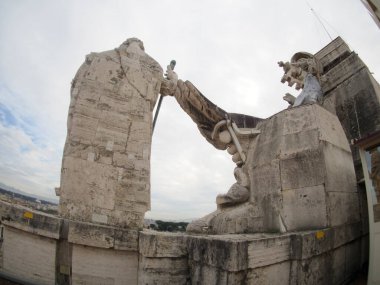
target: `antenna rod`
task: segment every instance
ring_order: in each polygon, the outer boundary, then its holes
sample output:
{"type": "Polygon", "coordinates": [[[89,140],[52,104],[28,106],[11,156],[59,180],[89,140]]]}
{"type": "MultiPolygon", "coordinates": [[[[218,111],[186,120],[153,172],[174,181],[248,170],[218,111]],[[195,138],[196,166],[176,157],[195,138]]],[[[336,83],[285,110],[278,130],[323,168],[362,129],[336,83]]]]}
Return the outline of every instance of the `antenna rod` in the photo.
{"type": "MultiPolygon", "coordinates": [[[[152,134],[153,134],[155,127],[157,119],[161,106],[163,99],[164,96],[160,95],[160,96],[156,110],[154,117],[152,130],[152,134]]],[[[176,64],[176,61],[174,60],[173,59],[170,63],[170,65],[169,64],[168,68],[170,67],[171,71],[172,69],[173,71],[176,64]]]]}
{"type": "Polygon", "coordinates": [[[327,30],[325,26],[318,16],[314,9],[311,6],[308,2],[307,0],[306,2],[307,4],[310,8],[312,12],[317,19],[320,23],[329,37],[331,41],[333,40],[331,36],[327,30]]]}

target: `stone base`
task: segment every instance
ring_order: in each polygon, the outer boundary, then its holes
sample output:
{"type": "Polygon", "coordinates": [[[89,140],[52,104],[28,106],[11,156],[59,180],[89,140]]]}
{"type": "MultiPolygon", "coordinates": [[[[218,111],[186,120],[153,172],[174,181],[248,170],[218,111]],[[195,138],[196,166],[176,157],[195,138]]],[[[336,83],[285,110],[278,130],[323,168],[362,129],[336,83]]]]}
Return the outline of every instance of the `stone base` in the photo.
{"type": "Polygon", "coordinates": [[[23,284],[41,284],[45,285],[56,284],[64,285],[69,284],[75,285],[80,284],[138,284],[138,278],[139,255],[138,248],[139,231],[135,229],[118,228],[97,224],[66,220],[56,216],[50,215],[24,207],[0,201],[0,231],[1,235],[0,246],[0,275],[23,284]]]}
{"type": "Polygon", "coordinates": [[[139,284],[238,284],[342,284],[350,280],[362,267],[368,259],[367,246],[368,236],[361,233],[361,222],[353,224],[319,230],[277,234],[243,234],[221,235],[183,235],[145,231],[140,234],[139,284]]]}
{"type": "Polygon", "coordinates": [[[196,235],[165,233],[147,230],[141,232],[87,223],[70,221],[0,201],[3,238],[0,249],[0,275],[20,279],[20,283],[31,282],[38,284],[83,284],[180,284],[316,284],[344,284],[368,261],[368,229],[363,221],[317,230],[277,233],[235,234],[211,235],[196,235]],[[37,256],[39,262],[35,262],[37,256]]]}

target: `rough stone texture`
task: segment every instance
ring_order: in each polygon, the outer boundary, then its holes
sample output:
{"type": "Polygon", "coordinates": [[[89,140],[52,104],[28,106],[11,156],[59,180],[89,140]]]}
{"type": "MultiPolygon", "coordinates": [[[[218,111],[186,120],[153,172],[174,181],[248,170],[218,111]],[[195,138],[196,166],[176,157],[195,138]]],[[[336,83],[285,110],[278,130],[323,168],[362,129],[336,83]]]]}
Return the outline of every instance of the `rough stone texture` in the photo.
{"type": "Polygon", "coordinates": [[[191,284],[190,282],[189,267],[187,258],[184,257],[180,258],[176,258],[172,257],[168,258],[163,257],[158,259],[159,258],[154,258],[144,257],[140,256],[139,267],[139,273],[138,284],[144,285],[149,284],[191,284]]]}
{"type": "MultiPolygon", "coordinates": [[[[368,258],[368,241],[362,234],[361,220],[359,222],[334,226],[321,230],[292,232],[281,234],[241,234],[197,236],[149,231],[139,232],[139,251],[121,250],[102,248],[105,244],[110,247],[106,238],[112,238],[112,227],[108,227],[85,223],[70,222],[68,235],[72,252],[70,267],[60,265],[57,269],[62,273],[71,273],[72,284],[275,284],[281,281],[281,284],[340,284],[348,281],[361,267],[368,258]],[[92,246],[81,245],[81,240],[72,238],[79,236],[78,227],[93,227],[82,232],[89,235],[89,244],[93,242],[92,246]]],[[[40,271],[54,280],[56,265],[56,240],[28,232],[5,226],[4,239],[0,252],[0,272],[8,274],[26,272],[16,277],[31,281],[30,275],[40,271]],[[49,258],[37,257],[44,262],[35,263],[36,249],[39,255],[47,254],[49,258]],[[21,260],[28,261],[31,257],[30,271],[21,260]],[[12,271],[6,271],[10,263],[12,262],[12,271]],[[44,271],[51,270],[49,274],[44,271]]],[[[39,284],[53,284],[53,282],[38,281],[39,284]]]]}
{"type": "Polygon", "coordinates": [[[101,248],[114,248],[118,250],[129,250],[138,251],[138,230],[133,230],[121,229],[107,226],[103,226],[91,223],[76,222],[70,221],[69,224],[68,241],[71,243],[86,245],[101,248]]]}
{"type": "Polygon", "coordinates": [[[73,245],[72,264],[72,285],[87,284],[121,285],[124,284],[137,284],[138,260],[138,252],[123,251],[119,251],[82,246],[83,245],[73,245]]]}
{"type": "Polygon", "coordinates": [[[35,284],[48,285],[55,284],[56,250],[56,240],[39,235],[38,232],[32,233],[7,226],[3,227],[3,239],[1,243],[2,259],[2,265],[0,269],[0,273],[17,279],[30,282],[35,284]]]}
{"type": "Polygon", "coordinates": [[[236,271],[240,271],[245,269],[247,265],[247,248],[248,244],[244,237],[235,235],[231,236],[227,235],[221,236],[209,236],[201,237],[193,236],[188,239],[188,243],[189,259],[196,263],[205,264],[225,270],[236,271]]]}
{"type": "Polygon", "coordinates": [[[283,213],[282,218],[287,228],[288,231],[312,228],[325,228],[328,224],[328,218],[326,204],[326,196],[324,187],[321,185],[317,186],[306,187],[298,189],[294,189],[294,191],[283,191],[283,213]]]}
{"type": "Polygon", "coordinates": [[[290,270],[291,262],[287,261],[288,262],[277,263],[270,266],[251,269],[248,271],[246,284],[265,285],[269,284],[273,285],[277,285],[290,284],[289,281],[290,276],[289,275],[290,270]]]}
{"type": "Polygon", "coordinates": [[[316,59],[318,60],[321,65],[322,69],[322,73],[325,73],[334,66],[338,62],[347,57],[350,53],[350,51],[348,45],[339,37],[336,38],[336,39],[331,42],[317,53],[315,55],[316,59]]]}
{"type": "Polygon", "coordinates": [[[189,236],[187,239],[187,243],[189,255],[189,264],[191,272],[191,278],[192,284],[245,284],[248,255],[248,246],[247,237],[240,235],[222,235],[218,236],[189,236]]]}
{"type": "Polygon", "coordinates": [[[366,66],[364,64],[356,54],[352,53],[346,58],[341,61],[336,67],[329,70],[323,75],[325,78],[324,84],[322,86],[322,91],[326,94],[333,89],[348,79],[366,66]]]}
{"type": "Polygon", "coordinates": [[[217,285],[222,284],[220,285],[237,284],[245,284],[246,280],[246,276],[245,272],[231,272],[225,271],[221,269],[206,265],[202,264],[192,263],[191,261],[190,265],[191,269],[191,274],[192,278],[191,280],[192,284],[204,284],[217,285]]]}
{"type": "Polygon", "coordinates": [[[179,234],[163,233],[151,231],[140,232],[139,241],[139,251],[140,255],[139,264],[139,275],[138,284],[144,285],[147,284],[190,284],[190,278],[188,260],[187,258],[188,252],[186,241],[186,236],[179,234]]]}
{"type": "Polygon", "coordinates": [[[139,284],[262,284],[341,284],[347,282],[361,267],[361,248],[365,243],[361,238],[360,223],[312,231],[301,231],[282,234],[241,234],[219,235],[182,235],[150,231],[141,233],[139,269],[139,284]]]}
{"type": "Polygon", "coordinates": [[[256,268],[263,267],[274,264],[289,260],[291,251],[291,239],[289,235],[263,235],[262,237],[258,237],[254,239],[248,243],[248,268],[256,268]]]}
{"type": "MultiPolygon", "coordinates": [[[[340,121],[347,137],[348,141],[362,137],[374,132],[380,130],[380,88],[368,69],[356,54],[350,50],[346,43],[339,37],[314,55],[323,64],[323,74],[321,82],[324,95],[323,106],[332,113],[336,114],[340,121]]],[[[357,148],[351,146],[357,180],[360,181],[363,177],[361,164],[357,148]]]]}
{"type": "Polygon", "coordinates": [[[61,223],[61,219],[55,216],[51,215],[18,205],[13,205],[8,203],[4,201],[0,201],[0,214],[2,222],[1,223],[10,227],[16,228],[26,232],[28,232],[55,239],[59,239],[59,234],[61,223]]]}
{"type": "Polygon", "coordinates": [[[152,111],[156,101],[163,76],[162,69],[158,63],[144,52],[142,42],[136,39],[129,39],[117,49],[100,53],[91,53],[78,71],[72,83],[71,98],[68,120],[68,130],[62,165],[60,196],[60,215],[68,219],[108,225],[132,228],[142,228],[144,214],[150,207],[150,158],[152,123],[152,111]]]}
{"type": "Polygon", "coordinates": [[[164,257],[182,257],[188,254],[186,243],[186,239],[184,235],[180,234],[171,233],[163,232],[158,232],[145,230],[140,232],[139,239],[139,253],[145,257],[155,257],[159,258],[164,257]]]}

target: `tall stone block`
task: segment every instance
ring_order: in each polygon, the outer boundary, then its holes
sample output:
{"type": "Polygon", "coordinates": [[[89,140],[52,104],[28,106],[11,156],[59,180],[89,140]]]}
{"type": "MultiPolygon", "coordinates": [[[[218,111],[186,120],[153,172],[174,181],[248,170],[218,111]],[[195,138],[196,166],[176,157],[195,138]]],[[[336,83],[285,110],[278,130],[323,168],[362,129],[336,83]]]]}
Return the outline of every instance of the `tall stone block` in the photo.
{"type": "MultiPolygon", "coordinates": [[[[380,88],[378,84],[367,67],[358,56],[355,52],[351,51],[345,42],[339,37],[315,54],[316,59],[320,62],[323,68],[321,84],[324,92],[323,105],[329,111],[337,115],[345,132],[346,136],[349,141],[365,136],[380,129],[380,88]]],[[[357,148],[352,147],[352,154],[356,171],[357,181],[361,180],[363,176],[359,155],[357,148]]]]}
{"type": "Polygon", "coordinates": [[[220,208],[215,212],[204,218],[208,223],[208,232],[214,234],[236,233],[283,232],[320,229],[359,222],[359,200],[355,178],[355,171],[352,161],[350,148],[344,131],[337,117],[333,114],[317,104],[310,104],[284,110],[258,123],[257,128],[261,131],[258,136],[249,138],[246,161],[241,170],[248,175],[250,199],[243,203],[220,208]]]}
{"type": "Polygon", "coordinates": [[[251,200],[259,209],[267,226],[267,230],[288,231],[323,228],[329,226],[355,222],[356,218],[351,216],[349,208],[358,209],[354,169],[351,158],[350,148],[338,118],[318,105],[314,104],[285,110],[264,121],[260,122],[258,126],[262,132],[255,141],[254,155],[248,156],[247,165],[251,179],[251,200]],[[272,141],[270,153],[266,152],[268,148],[267,141],[272,141]],[[268,168],[268,165],[275,165],[275,167],[268,168]]]}
{"type": "Polygon", "coordinates": [[[60,215],[71,220],[102,224],[119,227],[142,228],[144,213],[150,209],[150,159],[152,124],[152,111],[158,95],[163,74],[161,66],[145,52],[142,42],[136,39],[129,39],[117,49],[100,53],[91,53],[78,71],[72,83],[70,108],[68,118],[68,129],[62,165],[60,193],[60,215]]]}

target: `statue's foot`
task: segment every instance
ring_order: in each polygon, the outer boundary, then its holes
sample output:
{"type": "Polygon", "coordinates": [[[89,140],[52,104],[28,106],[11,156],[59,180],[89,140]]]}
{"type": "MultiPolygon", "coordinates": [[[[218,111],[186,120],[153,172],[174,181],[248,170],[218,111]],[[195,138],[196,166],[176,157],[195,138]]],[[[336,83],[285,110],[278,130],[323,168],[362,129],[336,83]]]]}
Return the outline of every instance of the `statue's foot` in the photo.
{"type": "Polygon", "coordinates": [[[215,211],[197,220],[193,221],[189,224],[188,225],[186,229],[186,232],[193,233],[202,233],[206,234],[210,232],[210,224],[212,219],[217,216],[220,212],[219,208],[218,210],[215,211]]]}
{"type": "Polygon", "coordinates": [[[205,234],[226,234],[249,233],[261,232],[265,230],[264,225],[264,220],[257,207],[249,202],[245,202],[245,203],[217,210],[202,218],[194,221],[188,225],[186,230],[188,233],[205,234]]]}
{"type": "Polygon", "coordinates": [[[249,190],[245,187],[244,187],[237,183],[236,183],[231,186],[231,187],[227,193],[225,194],[218,195],[216,199],[216,204],[218,205],[218,209],[220,206],[221,208],[239,204],[246,202],[249,198],[249,190]]]}

